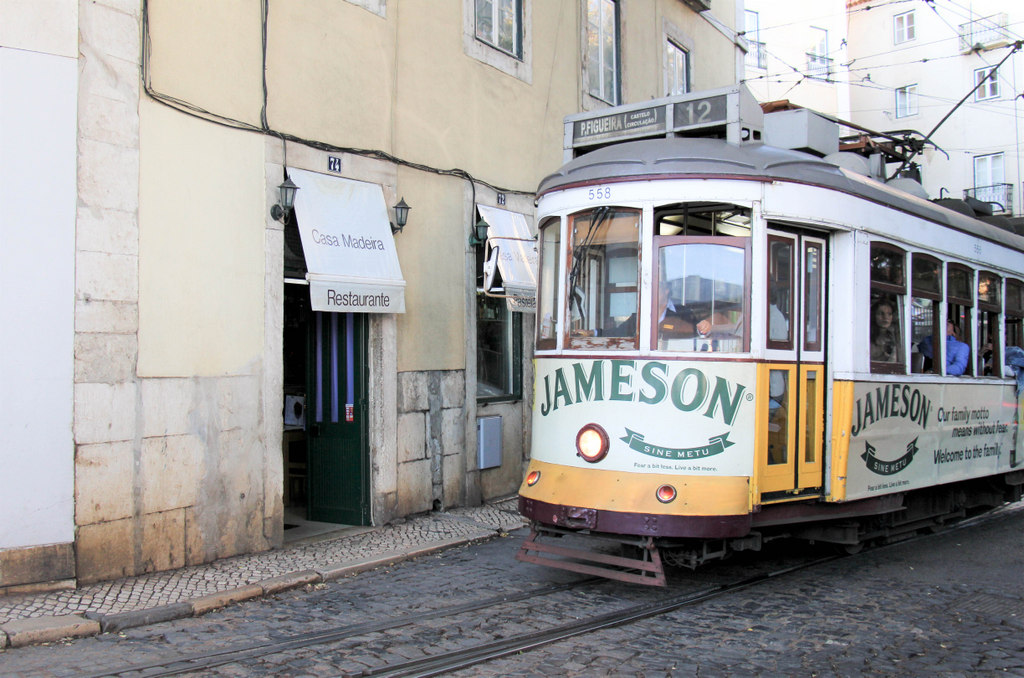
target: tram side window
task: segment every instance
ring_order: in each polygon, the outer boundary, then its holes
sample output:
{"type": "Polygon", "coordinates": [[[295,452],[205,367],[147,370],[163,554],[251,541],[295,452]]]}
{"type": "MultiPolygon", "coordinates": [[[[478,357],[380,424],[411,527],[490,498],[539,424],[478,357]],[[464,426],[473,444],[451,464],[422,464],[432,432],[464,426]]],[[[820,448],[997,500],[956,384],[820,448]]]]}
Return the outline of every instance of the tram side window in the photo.
{"type": "Polygon", "coordinates": [[[925,254],[913,254],[911,262],[912,296],[911,301],[911,372],[916,373],[923,373],[935,371],[932,347],[937,345],[944,335],[940,306],[943,296],[942,276],[943,270],[941,261],[925,254]]]}
{"type": "Polygon", "coordinates": [[[1001,292],[1002,282],[1000,276],[987,272],[978,272],[978,317],[976,367],[976,374],[980,376],[1002,376],[999,340],[999,331],[1001,323],[1002,296],[1001,292]]]}
{"type": "Polygon", "coordinates": [[[560,220],[557,216],[545,220],[539,227],[540,256],[538,288],[538,301],[537,316],[539,320],[537,330],[537,349],[542,350],[556,349],[558,335],[559,261],[561,251],[560,220]]]}
{"type": "Polygon", "coordinates": [[[884,243],[872,243],[871,251],[870,355],[872,372],[900,374],[905,372],[903,323],[906,292],[905,265],[905,254],[903,250],[884,243]]]}
{"type": "Polygon", "coordinates": [[[1024,348],[1024,283],[1011,279],[1007,279],[1005,297],[1005,344],[1007,348],[1012,347],[1024,348]]]}
{"type": "Polygon", "coordinates": [[[973,374],[972,363],[970,359],[970,347],[972,343],[972,321],[974,271],[966,266],[950,263],[947,267],[947,305],[946,356],[945,367],[942,373],[953,376],[973,374]],[[951,335],[956,341],[967,345],[965,360],[960,357],[965,350],[954,344],[954,350],[950,351],[951,335]]]}
{"type": "Polygon", "coordinates": [[[568,298],[570,321],[570,346],[578,348],[634,348],[638,347],[639,261],[638,257],[641,214],[639,210],[604,206],[570,216],[570,231],[572,239],[572,254],[568,282],[568,298]]]}

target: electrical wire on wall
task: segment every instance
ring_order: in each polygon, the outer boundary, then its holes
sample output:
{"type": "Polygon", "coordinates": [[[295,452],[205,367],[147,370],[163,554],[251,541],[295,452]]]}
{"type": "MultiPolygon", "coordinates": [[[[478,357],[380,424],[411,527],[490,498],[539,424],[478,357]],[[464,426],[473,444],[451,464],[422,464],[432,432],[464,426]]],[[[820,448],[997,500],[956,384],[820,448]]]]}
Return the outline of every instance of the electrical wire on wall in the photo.
{"type": "Polygon", "coordinates": [[[293,142],[321,151],[351,154],[380,160],[427,173],[464,179],[471,185],[474,210],[476,202],[476,185],[480,184],[500,193],[533,196],[534,192],[501,187],[475,177],[462,168],[445,169],[405,160],[382,150],[340,146],[321,141],[305,138],[274,129],[269,124],[267,115],[268,89],[266,76],[267,60],[269,0],[261,0],[261,55],[262,97],[259,126],[219,114],[187,101],[158,91],[152,86],[151,77],[152,49],[149,20],[149,0],[142,0],[142,33],[141,76],[144,93],[152,99],[186,114],[229,128],[271,136],[281,139],[282,143],[293,142]]]}

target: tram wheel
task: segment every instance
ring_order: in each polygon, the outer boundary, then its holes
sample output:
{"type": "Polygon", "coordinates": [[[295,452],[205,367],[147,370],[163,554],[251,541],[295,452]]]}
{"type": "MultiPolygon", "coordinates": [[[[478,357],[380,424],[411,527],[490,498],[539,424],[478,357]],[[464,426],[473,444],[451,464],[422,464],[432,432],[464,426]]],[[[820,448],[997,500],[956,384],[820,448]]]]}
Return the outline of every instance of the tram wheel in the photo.
{"type": "Polygon", "coordinates": [[[864,547],[864,542],[858,542],[855,544],[851,544],[839,545],[842,552],[848,555],[853,555],[858,553],[862,551],[864,547]]]}

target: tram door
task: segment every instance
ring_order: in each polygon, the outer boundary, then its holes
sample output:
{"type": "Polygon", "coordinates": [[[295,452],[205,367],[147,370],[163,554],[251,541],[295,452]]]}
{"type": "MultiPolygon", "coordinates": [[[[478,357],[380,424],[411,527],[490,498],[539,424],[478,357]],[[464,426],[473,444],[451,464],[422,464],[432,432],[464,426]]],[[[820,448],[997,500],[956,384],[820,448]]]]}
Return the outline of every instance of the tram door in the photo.
{"type": "Polygon", "coordinates": [[[823,485],[824,376],[825,280],[826,243],[824,239],[803,234],[769,231],[767,243],[765,340],[767,361],[760,365],[758,376],[758,487],[762,503],[821,494],[823,485]]]}

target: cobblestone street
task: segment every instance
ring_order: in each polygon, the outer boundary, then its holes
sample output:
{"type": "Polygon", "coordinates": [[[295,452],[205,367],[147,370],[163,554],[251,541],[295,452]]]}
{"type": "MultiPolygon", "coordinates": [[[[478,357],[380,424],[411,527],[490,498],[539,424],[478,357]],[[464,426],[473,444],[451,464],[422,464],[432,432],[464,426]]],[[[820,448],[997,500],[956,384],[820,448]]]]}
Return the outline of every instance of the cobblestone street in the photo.
{"type": "MultiPolygon", "coordinates": [[[[1024,676],[1024,508],[1020,506],[979,524],[829,562],[658,617],[578,636],[459,671],[456,676],[542,675],[861,676],[1024,676]]],[[[435,617],[432,612],[471,599],[515,594],[580,579],[572,574],[521,563],[513,559],[526,530],[515,530],[509,537],[458,547],[399,564],[232,606],[209,614],[76,640],[0,652],[0,675],[70,676],[98,674],[119,667],[257,643],[282,641],[315,631],[409,617],[409,623],[331,643],[322,643],[203,670],[201,675],[248,675],[329,676],[351,673],[461,647],[480,639],[508,637],[559,616],[559,606],[567,606],[570,616],[592,617],[617,601],[643,602],[689,587],[696,589],[776,556],[765,554],[745,565],[742,561],[675,575],[670,592],[606,582],[579,589],[561,603],[538,596],[486,616],[435,617]]]]}

